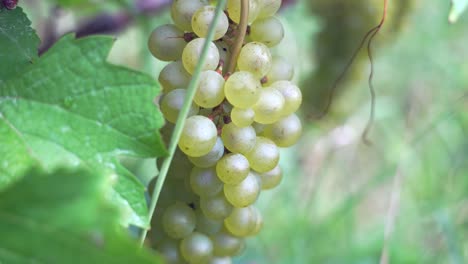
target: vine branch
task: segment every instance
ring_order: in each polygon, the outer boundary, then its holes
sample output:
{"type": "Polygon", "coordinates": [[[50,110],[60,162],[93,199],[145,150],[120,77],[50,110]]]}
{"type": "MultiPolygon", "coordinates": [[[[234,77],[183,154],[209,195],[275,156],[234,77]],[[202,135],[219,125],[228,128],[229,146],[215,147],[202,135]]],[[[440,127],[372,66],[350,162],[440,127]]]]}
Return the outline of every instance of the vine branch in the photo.
{"type": "Polygon", "coordinates": [[[385,22],[387,13],[388,4],[388,0],[384,0],[384,4],[383,13],[381,20],[377,26],[373,28],[370,32],[371,32],[367,45],[367,51],[370,63],[370,72],[368,80],[369,90],[371,97],[371,106],[369,119],[363,132],[362,137],[364,142],[369,145],[372,142],[368,139],[368,135],[373,125],[375,113],[375,90],[373,86],[373,82],[374,68],[372,52],[371,45],[373,40],[385,22]]]}
{"type": "Polygon", "coordinates": [[[368,80],[368,84],[371,98],[371,107],[370,112],[369,119],[364,130],[362,134],[363,142],[370,146],[371,142],[368,138],[368,134],[373,125],[375,113],[375,90],[373,84],[374,66],[373,62],[372,47],[372,42],[376,35],[377,35],[384,24],[386,19],[388,7],[388,0],[384,0],[383,14],[379,23],[379,24],[371,29],[365,34],[356,50],[353,53],[351,57],[345,66],[343,70],[336,79],[331,87],[330,92],[327,98],[327,102],[323,112],[313,118],[319,119],[324,117],[328,112],[331,106],[334,95],[337,87],[344,77],[354,62],[357,56],[361,50],[366,43],[367,48],[367,52],[370,63],[370,72],[368,80]]]}
{"type": "Polygon", "coordinates": [[[228,75],[236,70],[235,69],[235,68],[238,56],[243,45],[245,37],[247,31],[249,11],[249,0],[241,0],[241,8],[240,21],[238,26],[237,33],[232,50],[230,59],[229,59],[227,68],[225,73],[228,75]]]}
{"type": "MultiPolygon", "coordinates": [[[[154,213],[158,199],[174,155],[177,147],[177,144],[181,136],[184,125],[187,117],[195,94],[197,89],[202,69],[208,53],[211,42],[213,39],[217,22],[219,17],[225,6],[226,0],[219,0],[215,11],[215,15],[210,25],[209,29],[198,63],[192,76],[192,78],[188,86],[186,95],[184,99],[184,103],[179,113],[171,139],[168,148],[168,155],[163,162],[152,195],[149,208],[149,214],[148,218],[150,223],[154,213]]],[[[148,229],[143,229],[139,238],[141,246],[143,244],[147,236],[148,229]]]]}

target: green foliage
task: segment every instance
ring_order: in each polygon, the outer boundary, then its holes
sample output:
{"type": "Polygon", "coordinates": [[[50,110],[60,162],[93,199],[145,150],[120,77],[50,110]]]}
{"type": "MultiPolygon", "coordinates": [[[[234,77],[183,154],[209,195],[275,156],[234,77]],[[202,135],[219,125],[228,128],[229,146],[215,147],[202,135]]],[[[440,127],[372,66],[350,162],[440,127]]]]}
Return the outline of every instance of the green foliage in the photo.
{"type": "Polygon", "coordinates": [[[110,191],[108,178],[84,169],[57,169],[50,173],[43,172],[41,168],[36,167],[28,171],[16,182],[0,192],[0,262],[13,264],[28,263],[160,263],[160,260],[145,250],[141,250],[136,243],[131,241],[119,227],[117,211],[112,206],[107,199],[110,191]]]}
{"type": "Polygon", "coordinates": [[[19,74],[23,68],[32,63],[37,59],[37,48],[40,41],[35,32],[30,26],[31,22],[29,21],[21,8],[19,7],[11,11],[4,8],[0,10],[0,46],[2,49],[0,52],[1,56],[0,71],[0,86],[7,80],[19,74]]]}
{"type": "MultiPolygon", "coordinates": [[[[0,85],[0,129],[2,133],[0,155],[2,159],[0,174],[0,189],[4,188],[17,179],[30,165],[37,164],[48,170],[65,163],[73,166],[82,163],[100,173],[118,175],[115,195],[120,205],[128,211],[125,222],[144,227],[148,227],[147,210],[144,194],[144,186],[130,173],[118,164],[117,157],[123,155],[138,157],[151,157],[165,155],[165,150],[157,130],[163,125],[163,120],[159,112],[152,102],[159,90],[155,82],[150,77],[134,71],[106,63],[105,59],[114,41],[107,37],[95,37],[76,40],[70,34],[63,38],[43,56],[32,64],[24,66],[24,57],[19,56],[12,58],[11,65],[23,65],[20,72],[0,85]]],[[[17,27],[13,35],[21,35],[31,31],[26,23],[24,28],[17,27]]],[[[2,49],[0,55],[8,54],[9,50],[2,49]]],[[[31,39],[36,39],[36,35],[30,34],[31,39]]]]}
{"type": "Polygon", "coordinates": [[[468,8],[468,1],[466,0],[453,0],[451,1],[452,5],[449,15],[449,22],[451,23],[455,23],[463,12],[468,8]]]}

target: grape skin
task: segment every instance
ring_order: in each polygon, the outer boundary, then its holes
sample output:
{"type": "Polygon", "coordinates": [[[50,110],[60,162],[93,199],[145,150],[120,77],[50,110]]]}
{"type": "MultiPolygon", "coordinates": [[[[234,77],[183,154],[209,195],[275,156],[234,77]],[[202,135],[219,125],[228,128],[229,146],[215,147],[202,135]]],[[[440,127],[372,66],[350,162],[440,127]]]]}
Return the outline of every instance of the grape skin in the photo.
{"type": "Polygon", "coordinates": [[[260,42],[264,44],[269,47],[273,47],[280,43],[284,36],[284,30],[281,22],[277,18],[273,17],[269,17],[257,20],[251,25],[250,30],[250,38],[254,41],[260,42]]]}
{"type": "MultiPolygon", "coordinates": [[[[199,61],[204,44],[206,40],[205,38],[198,38],[191,41],[187,44],[183,50],[182,55],[182,61],[185,69],[192,75],[197,65],[199,61]]],[[[215,70],[219,63],[219,54],[218,50],[216,46],[213,42],[210,42],[206,58],[202,66],[202,70],[215,70]]]]}
{"type": "MultiPolygon", "coordinates": [[[[228,0],[226,9],[229,14],[229,16],[235,23],[239,24],[240,20],[241,7],[240,0],[228,0]]],[[[260,11],[259,4],[258,0],[249,0],[249,11],[248,22],[250,23],[254,21],[258,15],[260,11]]]]}
{"type": "Polygon", "coordinates": [[[208,108],[212,108],[218,105],[223,101],[225,97],[224,92],[224,87],[225,81],[221,74],[220,74],[215,71],[209,70],[201,73],[200,77],[200,81],[194,98],[195,103],[201,107],[208,108]]]}
{"type": "Polygon", "coordinates": [[[239,208],[234,208],[232,212],[229,217],[225,219],[224,223],[226,228],[229,232],[235,236],[242,237],[247,237],[250,233],[254,231],[256,223],[255,214],[254,210],[252,206],[247,207],[239,208]]]}
{"type": "Polygon", "coordinates": [[[281,0],[259,0],[259,9],[258,18],[263,18],[271,16],[275,14],[279,9],[281,5],[281,0]]]}
{"type": "MultiPolygon", "coordinates": [[[[171,91],[165,95],[161,98],[160,107],[161,111],[166,119],[168,121],[175,124],[177,120],[180,111],[183,105],[186,93],[186,89],[176,89],[171,91]]],[[[197,114],[199,110],[199,107],[192,103],[189,112],[188,116],[192,116],[197,114]]]]}
{"type": "Polygon", "coordinates": [[[148,40],[148,47],[152,55],[156,58],[165,61],[171,61],[176,60],[181,58],[182,52],[186,46],[186,42],[183,38],[184,33],[171,24],[167,24],[158,27],[152,31],[148,40]]]}
{"type": "Polygon", "coordinates": [[[210,152],[205,155],[198,157],[188,157],[188,160],[196,166],[200,168],[205,168],[214,167],[220,158],[223,156],[224,152],[224,145],[220,137],[218,137],[214,146],[210,151],[210,152]]]}
{"type": "Polygon", "coordinates": [[[268,48],[265,44],[258,42],[250,42],[243,46],[240,53],[237,61],[239,70],[249,72],[253,74],[258,78],[261,78],[267,74],[271,67],[272,57],[270,52],[268,48]]]}
{"type": "Polygon", "coordinates": [[[206,117],[197,115],[187,118],[185,125],[182,131],[182,134],[178,143],[180,150],[189,156],[195,157],[199,157],[208,154],[212,149],[216,143],[217,137],[217,129],[213,122],[206,117]]]}
{"type": "Polygon", "coordinates": [[[213,244],[208,236],[198,232],[193,232],[192,234],[182,240],[180,244],[180,249],[181,253],[185,260],[191,263],[205,263],[210,260],[213,252],[213,244]]]}
{"type": "Polygon", "coordinates": [[[190,185],[193,191],[198,195],[202,197],[209,196],[213,196],[222,191],[223,185],[216,175],[216,171],[213,167],[204,169],[196,167],[194,167],[190,174],[190,185]]]}
{"type": "Polygon", "coordinates": [[[284,80],[282,81],[278,81],[272,84],[270,87],[275,89],[279,91],[283,96],[285,100],[285,103],[282,115],[285,116],[289,115],[297,111],[299,108],[302,102],[302,94],[299,88],[291,82],[289,81],[284,80]]]}
{"type": "Polygon", "coordinates": [[[294,76],[294,66],[285,59],[284,57],[280,56],[273,56],[272,61],[272,65],[270,70],[267,74],[266,77],[266,83],[264,83],[264,86],[268,86],[277,81],[284,80],[291,81],[294,76]]]}
{"type": "Polygon", "coordinates": [[[226,155],[221,159],[220,159],[216,165],[216,172],[219,179],[226,184],[238,184],[244,180],[248,175],[250,171],[250,167],[249,163],[247,159],[244,155],[237,153],[231,153],[226,155]]]}
{"type": "Polygon", "coordinates": [[[255,114],[254,110],[250,108],[243,109],[243,108],[234,107],[231,112],[231,117],[232,121],[236,126],[240,127],[244,127],[249,126],[254,122],[254,118],[255,114]]]}
{"type": "Polygon", "coordinates": [[[255,146],[250,152],[245,155],[249,161],[251,168],[256,171],[261,173],[269,171],[273,169],[278,164],[279,158],[279,152],[278,148],[275,143],[271,140],[267,138],[263,137],[257,137],[255,146]]]}
{"type": "Polygon", "coordinates": [[[277,146],[282,147],[289,147],[297,143],[302,133],[302,125],[300,119],[294,114],[292,114],[282,119],[277,122],[270,125],[266,126],[264,133],[264,136],[269,138],[274,141],[277,146]]]}
{"type": "Polygon", "coordinates": [[[185,237],[192,233],[195,228],[196,221],[196,217],[192,209],[183,203],[177,202],[171,206],[166,209],[163,215],[163,227],[165,231],[169,236],[173,238],[178,239],[185,237]]]}
{"type": "Polygon", "coordinates": [[[224,184],[224,193],[228,201],[235,207],[245,207],[250,205],[254,203],[257,199],[260,192],[261,187],[255,175],[251,173],[242,181],[238,184],[234,185],[224,184]]]}
{"type": "Polygon", "coordinates": [[[275,122],[279,120],[284,112],[285,104],[285,100],[283,94],[274,88],[266,87],[261,90],[260,98],[257,102],[253,107],[255,113],[254,120],[259,123],[264,124],[270,124],[275,122]]]}
{"type": "Polygon", "coordinates": [[[244,154],[249,152],[255,145],[256,139],[256,135],[255,131],[251,126],[243,127],[237,127],[234,123],[230,123],[225,125],[222,130],[221,137],[223,141],[226,148],[231,152],[244,154]]]}
{"type": "Polygon", "coordinates": [[[252,73],[245,71],[240,71],[234,73],[230,75],[225,84],[224,89],[225,95],[227,99],[233,106],[241,108],[248,108],[255,104],[259,98],[260,88],[261,90],[261,85],[259,81],[252,73]]]}
{"type": "MultiPolygon", "coordinates": [[[[194,32],[198,35],[197,36],[205,38],[207,36],[209,29],[211,23],[214,18],[215,14],[215,6],[205,6],[198,9],[193,16],[191,24],[194,32]]],[[[224,36],[228,29],[229,24],[227,16],[223,13],[221,13],[216,25],[215,24],[215,28],[213,40],[216,40],[221,38],[224,36]]]]}
{"type": "Polygon", "coordinates": [[[181,30],[190,32],[194,30],[192,30],[192,18],[195,12],[199,9],[207,5],[207,1],[203,0],[173,0],[171,8],[171,16],[176,26],[180,28],[181,30]]]}
{"type": "Polygon", "coordinates": [[[176,61],[172,62],[165,66],[160,73],[158,79],[159,82],[163,88],[163,93],[165,94],[175,89],[180,88],[186,88],[190,81],[191,77],[189,73],[184,68],[181,59],[176,61]]]}

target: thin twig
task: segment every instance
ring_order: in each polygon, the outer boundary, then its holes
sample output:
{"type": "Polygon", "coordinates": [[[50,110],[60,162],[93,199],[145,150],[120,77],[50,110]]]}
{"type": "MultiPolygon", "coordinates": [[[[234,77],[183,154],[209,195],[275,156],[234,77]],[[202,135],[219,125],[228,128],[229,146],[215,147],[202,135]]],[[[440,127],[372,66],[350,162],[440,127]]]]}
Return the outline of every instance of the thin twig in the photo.
{"type": "MultiPolygon", "coordinates": [[[[184,125],[187,117],[195,94],[197,89],[201,72],[209,50],[209,47],[214,36],[216,24],[220,15],[223,11],[226,1],[227,0],[219,0],[215,11],[215,15],[210,25],[208,34],[205,41],[200,57],[187,90],[183,105],[179,113],[174,129],[168,149],[168,155],[163,161],[158,178],[153,191],[149,208],[149,220],[150,224],[154,213],[158,199],[174,155],[177,148],[177,144],[181,136],[184,125]]],[[[140,243],[142,246],[145,240],[148,230],[144,229],[140,235],[140,243]]]]}
{"type": "Polygon", "coordinates": [[[241,0],[241,8],[240,21],[238,26],[236,38],[234,42],[234,45],[232,49],[231,56],[228,62],[228,65],[225,72],[228,75],[233,72],[234,72],[237,61],[239,54],[244,42],[245,36],[247,31],[249,11],[249,0],[241,0]]]}
{"type": "Polygon", "coordinates": [[[373,40],[385,22],[387,13],[388,0],[384,0],[384,4],[383,13],[381,20],[369,38],[367,46],[367,51],[370,63],[370,72],[368,82],[371,99],[371,106],[369,119],[363,132],[362,137],[364,143],[370,145],[371,141],[368,139],[368,135],[372,126],[374,121],[375,111],[375,90],[373,86],[374,65],[373,61],[371,45],[373,40]]]}

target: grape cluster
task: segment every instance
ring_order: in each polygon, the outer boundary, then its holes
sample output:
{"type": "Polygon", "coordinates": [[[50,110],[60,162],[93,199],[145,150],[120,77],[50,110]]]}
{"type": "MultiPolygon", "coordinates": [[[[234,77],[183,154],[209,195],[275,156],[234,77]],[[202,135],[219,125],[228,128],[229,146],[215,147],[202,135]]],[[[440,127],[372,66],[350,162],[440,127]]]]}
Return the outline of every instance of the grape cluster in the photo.
{"type": "MultiPolygon", "coordinates": [[[[223,72],[224,62],[231,59],[241,17],[241,0],[228,0],[226,8],[215,26],[214,40],[210,44],[198,87],[179,141],[177,150],[158,203],[150,234],[154,246],[166,259],[168,263],[202,263],[219,264],[231,263],[231,257],[240,254],[244,248],[244,239],[259,232],[263,224],[262,214],[253,206],[261,191],[275,188],[282,181],[282,171],[278,164],[280,156],[279,148],[294,145],[301,135],[302,127],[300,120],[296,114],[302,100],[301,90],[291,81],[294,73],[293,65],[281,56],[273,56],[269,50],[282,40],[284,32],[281,22],[274,16],[281,4],[281,0],[250,0],[246,37],[237,59],[234,72],[223,72]]],[[[162,130],[163,137],[169,137],[182,107],[188,84],[199,60],[209,27],[215,15],[215,8],[204,0],[174,0],[171,9],[171,15],[174,23],[157,27],[150,35],[148,45],[151,52],[157,59],[171,62],[160,72],[159,81],[163,88],[163,95],[160,99],[159,106],[168,123],[162,130]]]]}

